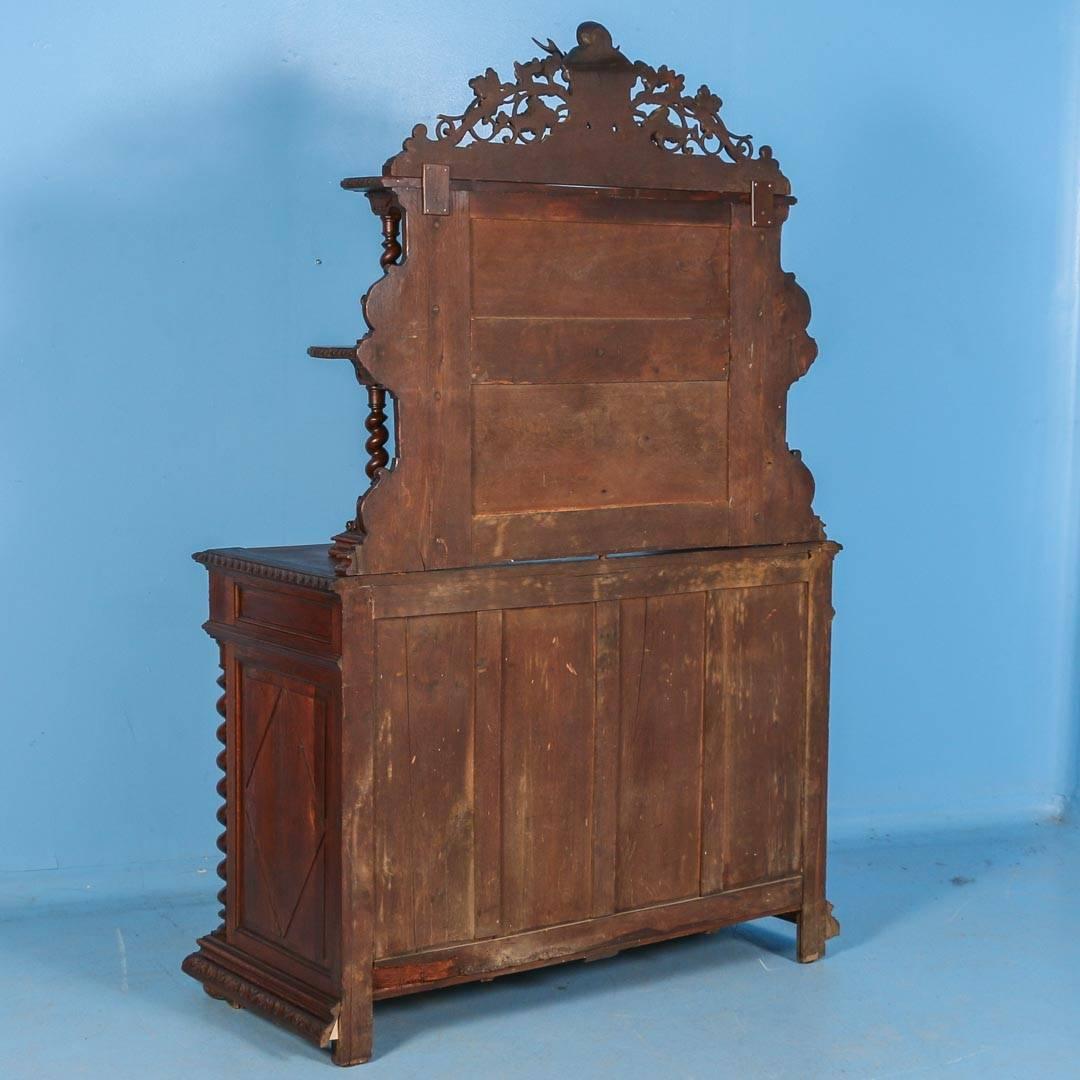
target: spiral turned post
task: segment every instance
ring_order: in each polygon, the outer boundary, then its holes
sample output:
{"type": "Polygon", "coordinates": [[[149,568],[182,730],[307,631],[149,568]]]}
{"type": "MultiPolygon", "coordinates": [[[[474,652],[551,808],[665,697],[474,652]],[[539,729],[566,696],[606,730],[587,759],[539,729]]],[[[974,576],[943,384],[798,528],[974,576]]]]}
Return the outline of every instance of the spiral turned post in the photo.
{"type": "Polygon", "coordinates": [[[367,385],[369,413],[364,426],[370,434],[364,445],[370,459],[365,470],[369,479],[374,480],[378,473],[387,466],[389,459],[385,446],[389,438],[389,433],[385,423],[387,416],[385,410],[386,392],[384,387],[377,385],[367,385]]]}
{"type": "Polygon", "coordinates": [[[402,253],[402,247],[399,241],[399,233],[401,218],[401,209],[393,204],[387,204],[379,210],[383,233],[382,250],[380,257],[380,265],[384,271],[390,266],[396,264],[402,253]]]}
{"type": "Polygon", "coordinates": [[[215,788],[222,802],[217,812],[217,819],[223,829],[217,840],[217,846],[223,857],[217,866],[217,873],[223,884],[217,895],[220,906],[219,915],[221,922],[217,932],[224,933],[226,913],[227,876],[227,699],[224,660],[221,661],[222,674],[218,676],[217,683],[223,692],[216,702],[216,710],[222,719],[216,733],[218,741],[222,744],[222,749],[217,756],[216,763],[222,774],[215,788]]]}

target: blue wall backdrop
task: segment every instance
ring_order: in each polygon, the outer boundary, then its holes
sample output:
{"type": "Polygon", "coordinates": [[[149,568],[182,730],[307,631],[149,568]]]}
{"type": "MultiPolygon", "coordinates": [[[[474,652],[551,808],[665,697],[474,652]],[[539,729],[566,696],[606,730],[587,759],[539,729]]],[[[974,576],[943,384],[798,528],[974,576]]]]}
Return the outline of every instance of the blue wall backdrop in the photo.
{"type": "Polygon", "coordinates": [[[377,273],[378,225],[361,198],[338,190],[340,176],[377,171],[414,123],[465,105],[469,76],[535,54],[531,35],[569,43],[581,18],[603,20],[629,55],[672,65],[722,94],[729,124],[773,145],[801,201],[785,230],[785,262],[810,292],[821,359],[791,396],[791,436],[818,477],[817,508],[846,549],[837,566],[831,808],[836,833],[1054,814],[1076,781],[1076,511],[1075,451],[1077,94],[1078,2],[956,2],[590,3],[261,3],[21,5],[6,14],[0,54],[5,119],[0,163],[3,548],[0,870],[199,858],[213,851],[215,650],[202,633],[206,576],[187,556],[203,547],[325,540],[347,517],[361,477],[362,397],[347,368],[306,360],[307,343],[348,341],[362,331],[356,300],[377,273]]]}

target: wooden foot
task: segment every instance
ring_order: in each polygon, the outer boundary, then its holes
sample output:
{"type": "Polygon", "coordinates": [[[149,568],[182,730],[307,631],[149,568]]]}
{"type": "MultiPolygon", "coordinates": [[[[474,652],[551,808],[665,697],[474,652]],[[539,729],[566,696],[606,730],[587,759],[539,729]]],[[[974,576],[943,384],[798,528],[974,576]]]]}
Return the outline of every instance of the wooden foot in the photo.
{"type": "Polygon", "coordinates": [[[366,1063],[372,1057],[372,1032],[370,1024],[365,1032],[355,1032],[351,1038],[341,1036],[332,1042],[332,1059],[335,1065],[346,1067],[366,1063]]]}
{"type": "Polygon", "coordinates": [[[809,905],[796,914],[797,936],[796,946],[797,958],[800,963],[810,963],[821,959],[825,954],[827,940],[838,935],[840,927],[832,912],[832,905],[826,901],[817,904],[809,905]]]}
{"type": "Polygon", "coordinates": [[[339,1012],[333,1045],[333,1061],[337,1066],[350,1066],[364,1063],[371,1059],[373,1046],[373,1030],[372,997],[369,983],[365,992],[359,989],[345,999],[339,1012]]]}

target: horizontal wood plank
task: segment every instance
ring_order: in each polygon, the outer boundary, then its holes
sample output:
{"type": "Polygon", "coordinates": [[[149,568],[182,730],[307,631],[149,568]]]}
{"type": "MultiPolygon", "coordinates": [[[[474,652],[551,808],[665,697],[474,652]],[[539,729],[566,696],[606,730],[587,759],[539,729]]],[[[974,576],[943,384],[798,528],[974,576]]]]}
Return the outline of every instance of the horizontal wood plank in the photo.
{"type": "Polygon", "coordinates": [[[710,192],[687,193],[658,190],[602,189],[555,190],[523,184],[502,186],[501,190],[494,185],[472,185],[469,205],[472,218],[613,222],[625,224],[683,224],[718,227],[730,227],[730,203],[710,192]]]}
{"type": "Polygon", "coordinates": [[[383,960],[374,966],[374,997],[386,998],[484,977],[512,973],[600,952],[604,953],[713,929],[756,918],[778,914],[798,908],[802,897],[802,878],[797,876],[736,890],[498,938],[383,960]]]}
{"type": "Polygon", "coordinates": [[[474,388],[473,500],[475,513],[482,515],[620,507],[654,504],[720,503],[726,498],[727,446],[727,383],[565,384],[554,386],[478,386],[474,388]]]}
{"type": "Polygon", "coordinates": [[[680,224],[619,224],[588,222],[480,219],[472,221],[472,314],[580,317],[726,315],[728,230],[680,224]],[[528,253],[531,277],[544,281],[544,288],[522,288],[521,276],[522,253],[528,253]]]}
{"type": "Polygon", "coordinates": [[[724,317],[644,318],[582,318],[576,319],[493,317],[476,317],[471,320],[470,358],[474,383],[545,384],[550,383],[666,382],[702,382],[727,380],[729,357],[729,326],[724,317]]]}
{"type": "Polygon", "coordinates": [[[460,611],[508,609],[562,603],[581,603],[731,587],[742,587],[807,580],[813,559],[831,558],[835,546],[810,544],[757,549],[752,554],[735,550],[680,553],[442,571],[367,579],[374,588],[375,618],[460,611]]]}

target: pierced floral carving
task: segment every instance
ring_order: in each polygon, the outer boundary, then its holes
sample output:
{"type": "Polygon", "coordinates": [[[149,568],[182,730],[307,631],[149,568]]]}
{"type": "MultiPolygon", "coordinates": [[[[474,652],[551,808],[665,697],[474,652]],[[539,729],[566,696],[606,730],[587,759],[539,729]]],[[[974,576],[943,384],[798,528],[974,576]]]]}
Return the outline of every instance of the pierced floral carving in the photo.
{"type": "Polygon", "coordinates": [[[662,148],[686,154],[699,153],[711,156],[725,154],[735,162],[752,157],[753,149],[750,135],[732,135],[719,117],[722,99],[703,84],[692,97],[685,94],[685,77],[666,66],[655,69],[639,60],[633,66],[638,79],[631,91],[631,106],[635,122],[644,129],[654,143],[662,148]]]}
{"type": "MultiPolygon", "coordinates": [[[[685,77],[666,66],[655,69],[642,61],[631,63],[612,42],[608,29],[596,23],[583,23],[577,30],[577,46],[566,54],[549,39],[546,43],[534,40],[548,55],[514,64],[514,81],[505,81],[491,66],[468,82],[475,98],[460,115],[438,115],[433,142],[465,147],[471,144],[527,145],[543,141],[565,126],[599,135],[638,129],[658,148],[675,153],[716,157],[725,155],[735,163],[753,157],[751,136],[731,134],[720,118],[721,99],[703,84],[694,95],[685,94],[685,77]],[[600,88],[594,80],[597,75],[602,76],[600,88]]],[[[428,138],[427,126],[417,125],[405,147],[428,138]]]]}
{"type": "Polygon", "coordinates": [[[440,114],[437,119],[435,139],[455,145],[472,142],[527,143],[541,140],[569,116],[569,82],[562,53],[552,46],[553,51],[544,59],[536,58],[525,63],[516,62],[514,66],[515,82],[504,82],[492,67],[472,79],[468,84],[475,94],[474,99],[462,114],[455,116],[440,114]]]}

